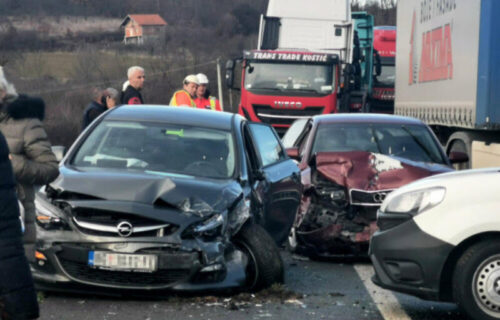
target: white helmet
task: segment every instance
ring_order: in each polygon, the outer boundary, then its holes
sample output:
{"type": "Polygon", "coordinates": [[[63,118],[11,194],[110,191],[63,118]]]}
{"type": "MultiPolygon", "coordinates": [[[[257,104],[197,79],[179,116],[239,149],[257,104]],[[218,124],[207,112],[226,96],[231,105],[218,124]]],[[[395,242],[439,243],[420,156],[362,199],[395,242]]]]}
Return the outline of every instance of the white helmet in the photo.
{"type": "Polygon", "coordinates": [[[209,81],[206,75],[202,73],[200,73],[196,75],[198,79],[199,84],[204,85],[208,84],[209,82],[209,81]]]}
{"type": "Polygon", "coordinates": [[[183,83],[186,84],[190,83],[194,83],[198,85],[200,84],[197,76],[192,74],[191,75],[187,75],[184,79],[183,83]]]}

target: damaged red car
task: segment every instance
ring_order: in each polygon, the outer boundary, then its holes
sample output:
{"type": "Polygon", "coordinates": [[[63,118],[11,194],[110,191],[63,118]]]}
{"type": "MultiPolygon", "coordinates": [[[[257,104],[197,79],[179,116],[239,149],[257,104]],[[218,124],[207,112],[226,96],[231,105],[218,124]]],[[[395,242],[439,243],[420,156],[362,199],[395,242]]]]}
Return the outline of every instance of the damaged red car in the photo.
{"type": "Polygon", "coordinates": [[[453,170],[452,163],[465,161],[468,157],[462,153],[453,153],[448,159],[439,142],[428,126],[419,120],[411,118],[387,115],[365,114],[336,114],[318,116],[298,120],[292,125],[283,138],[283,143],[287,150],[288,155],[298,161],[304,190],[300,209],[289,238],[289,247],[294,251],[311,256],[321,257],[352,256],[366,255],[370,237],[376,230],[376,212],[388,193],[410,182],[428,176],[453,170]]]}

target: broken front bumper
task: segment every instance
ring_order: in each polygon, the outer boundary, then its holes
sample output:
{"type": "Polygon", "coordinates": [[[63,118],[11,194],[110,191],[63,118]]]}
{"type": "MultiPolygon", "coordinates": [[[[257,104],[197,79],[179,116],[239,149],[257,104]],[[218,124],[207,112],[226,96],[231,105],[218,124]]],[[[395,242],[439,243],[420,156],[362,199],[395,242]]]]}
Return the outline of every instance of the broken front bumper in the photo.
{"type": "Polygon", "coordinates": [[[180,290],[191,291],[223,289],[242,287],[246,281],[246,275],[247,257],[230,243],[225,243],[216,241],[204,242],[197,240],[184,240],[181,245],[174,245],[164,241],[152,241],[146,238],[137,238],[127,241],[121,241],[114,238],[103,238],[90,240],[88,236],[82,236],[79,241],[74,241],[79,237],[78,233],[67,231],[41,231],[37,247],[38,254],[36,260],[32,264],[32,271],[35,282],[39,289],[52,290],[97,292],[102,293],[102,289],[118,292],[125,290],[137,291],[158,290],[180,290]],[[152,255],[156,256],[157,266],[155,270],[151,272],[128,271],[94,267],[89,264],[89,255],[90,251],[97,251],[111,253],[152,255]],[[47,234],[56,239],[62,239],[66,236],[66,241],[46,241],[47,234]]]}
{"type": "Polygon", "coordinates": [[[370,237],[377,229],[376,222],[373,222],[369,225],[362,227],[349,221],[345,223],[332,224],[318,229],[310,231],[302,231],[298,230],[296,233],[297,239],[302,251],[313,253],[318,256],[330,257],[331,256],[355,256],[366,255],[368,248],[370,237]]]}

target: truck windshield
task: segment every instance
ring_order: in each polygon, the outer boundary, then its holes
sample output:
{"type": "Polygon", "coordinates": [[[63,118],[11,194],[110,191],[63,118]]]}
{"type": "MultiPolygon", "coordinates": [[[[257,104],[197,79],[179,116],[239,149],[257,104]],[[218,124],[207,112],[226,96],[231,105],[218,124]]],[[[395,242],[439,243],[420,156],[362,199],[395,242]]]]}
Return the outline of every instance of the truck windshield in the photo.
{"type": "Polygon", "coordinates": [[[395,83],[395,66],[393,65],[382,65],[381,72],[380,76],[375,77],[375,85],[380,85],[390,87],[394,87],[395,83]]]}
{"type": "Polygon", "coordinates": [[[272,63],[250,62],[245,69],[245,78],[244,85],[247,90],[260,89],[264,89],[276,91],[296,92],[298,93],[302,92],[320,94],[328,94],[332,93],[335,87],[333,69],[332,65],[299,64],[283,63],[272,63]]]}

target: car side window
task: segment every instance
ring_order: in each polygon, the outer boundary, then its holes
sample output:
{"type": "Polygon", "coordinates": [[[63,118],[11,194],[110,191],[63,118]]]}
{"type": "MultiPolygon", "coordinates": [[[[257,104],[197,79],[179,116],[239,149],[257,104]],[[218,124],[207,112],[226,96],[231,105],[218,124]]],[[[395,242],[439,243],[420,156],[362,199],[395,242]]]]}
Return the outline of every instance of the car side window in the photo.
{"type": "Polygon", "coordinates": [[[264,167],[281,161],[287,158],[280,143],[278,138],[273,129],[269,126],[255,123],[248,124],[249,129],[262,167],[264,167]]]}

